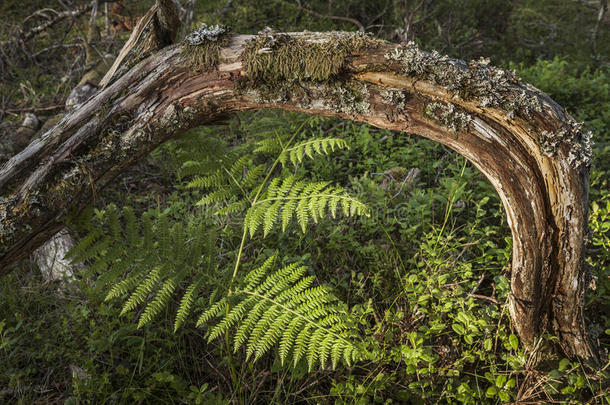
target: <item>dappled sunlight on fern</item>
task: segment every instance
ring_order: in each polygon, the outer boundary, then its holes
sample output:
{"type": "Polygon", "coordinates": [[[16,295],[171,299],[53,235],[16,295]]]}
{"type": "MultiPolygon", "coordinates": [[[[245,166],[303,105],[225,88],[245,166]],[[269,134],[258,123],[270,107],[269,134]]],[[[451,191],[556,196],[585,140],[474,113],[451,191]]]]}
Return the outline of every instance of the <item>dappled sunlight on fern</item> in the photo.
{"type": "Polygon", "coordinates": [[[336,150],[348,148],[347,142],[339,138],[316,138],[295,142],[307,119],[291,136],[277,134],[260,142],[252,152],[230,150],[218,156],[205,155],[203,162],[187,161],[180,175],[191,177],[185,187],[204,193],[197,203],[201,221],[170,220],[170,216],[153,210],[143,213],[139,221],[132,208],[125,208],[121,217],[119,210],[112,205],[97,214],[99,224],[71,252],[72,260],[90,263],[101,285],[109,286],[105,301],[122,300],[121,316],[139,309],[138,328],[148,325],[168,306],[177,306],[172,329],[179,330],[193,312],[202,311],[196,325],[207,327],[208,342],[223,337],[228,350],[245,352],[246,359],[258,360],[276,348],[282,365],[290,359],[295,368],[302,359],[310,371],[318,365],[323,369],[330,363],[334,369],[340,361],[350,365],[366,356],[355,321],[328,287],[315,285],[316,278],[308,274],[306,265],[295,263],[276,269],[278,259],[274,256],[249,272],[241,274],[243,254],[248,234],[252,239],[261,228],[265,237],[276,228],[285,234],[294,217],[303,233],[309,225],[329,216],[334,218],[340,213],[347,216],[369,216],[369,208],[342,188],[325,181],[311,181],[298,176],[296,170],[303,160],[324,156],[336,150]],[[219,263],[215,231],[227,225],[241,227],[242,237],[234,256],[219,263]]]}
{"type": "Polygon", "coordinates": [[[233,339],[233,350],[236,351],[245,346],[246,359],[252,358],[256,361],[269,351],[274,345],[279,345],[278,353],[282,364],[291,356],[295,367],[301,359],[306,359],[310,372],[317,363],[323,368],[330,361],[334,369],[341,359],[349,365],[365,356],[358,342],[355,323],[338,303],[338,299],[325,287],[312,285],[316,278],[306,275],[307,267],[297,263],[286,266],[276,271],[272,271],[277,257],[271,257],[261,266],[248,273],[240,287],[214,304],[200,316],[197,325],[203,325],[216,318],[218,323],[208,328],[208,340],[211,341],[225,335],[232,327],[236,330],[233,339]]]}

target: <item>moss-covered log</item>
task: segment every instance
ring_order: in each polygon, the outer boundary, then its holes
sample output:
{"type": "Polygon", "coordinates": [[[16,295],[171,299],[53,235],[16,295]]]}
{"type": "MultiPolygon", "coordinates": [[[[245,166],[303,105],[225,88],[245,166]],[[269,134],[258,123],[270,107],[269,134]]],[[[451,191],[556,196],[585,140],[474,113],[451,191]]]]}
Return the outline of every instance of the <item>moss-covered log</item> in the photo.
{"type": "Polygon", "coordinates": [[[589,138],[562,108],[537,89],[520,82],[512,73],[489,66],[484,60],[468,63],[420,50],[413,45],[397,45],[379,41],[359,33],[276,33],[268,29],[257,36],[231,35],[222,27],[203,27],[180,44],[168,46],[131,67],[88,100],[72,109],[59,123],[0,168],[0,273],[8,273],[10,266],[42,243],[60,227],[65,214],[84,205],[119,173],[166,140],[194,126],[211,122],[222,116],[244,110],[276,108],[366,122],[378,127],[414,133],[441,143],[464,155],[486,175],[502,199],[512,232],[513,246],[510,311],[514,326],[527,343],[547,330],[557,335],[566,354],[592,360],[597,357],[588,340],[583,316],[584,258],[587,222],[588,170],[590,155],[589,138]]]}

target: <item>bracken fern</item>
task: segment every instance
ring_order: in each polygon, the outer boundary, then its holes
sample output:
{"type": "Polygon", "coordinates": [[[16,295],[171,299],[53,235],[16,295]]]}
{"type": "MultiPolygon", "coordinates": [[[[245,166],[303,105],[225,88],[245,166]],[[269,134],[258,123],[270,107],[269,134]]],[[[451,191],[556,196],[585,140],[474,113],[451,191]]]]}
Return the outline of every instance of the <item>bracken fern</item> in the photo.
{"type": "Polygon", "coordinates": [[[313,276],[306,276],[307,267],[297,264],[292,264],[272,272],[277,257],[271,257],[260,267],[250,272],[234,292],[218,301],[201,315],[197,324],[202,325],[216,318],[217,322],[208,328],[208,340],[211,341],[225,335],[231,328],[236,329],[233,338],[233,348],[235,352],[244,346],[247,359],[253,358],[255,361],[271,350],[273,346],[279,345],[278,352],[282,365],[291,356],[294,366],[302,359],[306,360],[310,371],[318,363],[323,369],[330,360],[334,369],[341,358],[347,365],[364,357],[364,351],[354,342],[357,332],[348,314],[338,305],[338,301],[328,288],[320,286],[312,286],[315,280],[313,276]]]}
{"type": "Polygon", "coordinates": [[[185,187],[205,192],[197,204],[213,207],[216,214],[236,218],[242,222],[242,239],[238,248],[231,278],[230,267],[218,268],[214,229],[217,222],[206,216],[207,226],[171,222],[169,216],[149,211],[138,220],[132,209],[124,208],[122,222],[117,208],[112,205],[97,214],[99,225],[76,245],[71,254],[72,260],[89,262],[101,285],[111,285],[105,299],[124,299],[121,314],[141,308],[138,327],[146,326],[178,296],[174,330],[183,326],[192,312],[204,306],[196,326],[207,326],[209,341],[224,336],[228,345],[229,335],[233,333],[233,352],[245,348],[246,358],[257,360],[276,346],[282,365],[290,357],[294,365],[305,359],[310,370],[318,364],[324,368],[329,361],[334,368],[341,359],[348,364],[363,357],[364,350],[356,343],[358,334],[354,322],[327,287],[313,285],[315,278],[307,275],[307,267],[295,263],[275,270],[276,257],[269,258],[263,264],[241,277],[239,270],[243,251],[248,234],[252,238],[260,228],[265,236],[281,223],[281,232],[285,232],[294,217],[304,233],[309,223],[328,216],[335,217],[339,211],[346,216],[368,215],[368,208],[340,187],[326,182],[309,181],[285,172],[289,163],[296,168],[304,159],[327,155],[334,150],[348,148],[347,142],[338,138],[319,138],[293,143],[300,129],[289,138],[274,132],[251,152],[228,151],[219,156],[198,152],[203,158],[202,162],[186,161],[179,174],[192,178],[185,187]],[[276,156],[271,163],[265,155],[276,156]]]}

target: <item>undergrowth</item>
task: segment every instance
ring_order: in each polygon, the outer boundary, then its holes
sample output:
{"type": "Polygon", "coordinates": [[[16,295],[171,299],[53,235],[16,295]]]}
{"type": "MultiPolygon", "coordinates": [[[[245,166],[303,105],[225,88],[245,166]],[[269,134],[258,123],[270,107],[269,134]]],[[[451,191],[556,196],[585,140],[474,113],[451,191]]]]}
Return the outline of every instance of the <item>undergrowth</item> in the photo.
{"type": "MultiPolygon", "coordinates": [[[[110,193],[115,203],[100,205],[72,218],[71,227],[81,238],[72,254],[87,270],[70,285],[43,284],[37,277],[8,276],[0,287],[0,387],[1,401],[29,403],[331,403],[498,403],[513,402],[608,403],[608,364],[597,369],[556,356],[555,338],[547,335],[527,350],[511,328],[507,307],[512,242],[500,200],[488,181],[461,157],[439,145],[407,135],[343,121],[272,112],[247,113],[216,127],[197,128],[152,154],[172,187],[152,198],[144,187],[139,194],[110,193]]],[[[595,288],[587,294],[588,317],[603,351],[608,349],[610,322],[607,313],[610,234],[610,208],[605,144],[599,141],[592,176],[591,245],[589,258],[595,288]]]]}

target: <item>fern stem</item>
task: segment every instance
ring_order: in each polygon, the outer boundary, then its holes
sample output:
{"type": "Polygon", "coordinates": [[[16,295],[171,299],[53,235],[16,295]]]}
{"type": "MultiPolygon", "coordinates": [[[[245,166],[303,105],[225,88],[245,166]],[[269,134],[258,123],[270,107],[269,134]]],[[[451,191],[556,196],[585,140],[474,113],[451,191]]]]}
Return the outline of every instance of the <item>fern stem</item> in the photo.
{"type": "MultiPolygon", "coordinates": [[[[274,170],[280,162],[280,159],[282,155],[292,143],[300,131],[309,120],[307,118],[297,129],[282,150],[267,173],[263,181],[260,185],[255,196],[251,202],[251,206],[256,205],[258,199],[269,180],[274,170]]],[[[244,228],[233,272],[229,285],[228,291],[228,295],[232,295],[232,288],[238,272],[241,263],[241,259],[247,235],[247,228],[244,223],[244,228]]]]}
{"type": "Polygon", "coordinates": [[[349,196],[339,196],[335,194],[308,194],[310,195],[291,197],[292,196],[276,197],[267,198],[263,200],[254,202],[252,205],[262,204],[262,203],[271,201],[280,200],[297,200],[310,199],[314,197],[325,197],[342,199],[351,201],[360,205],[361,201],[349,196]]]}
{"type": "Polygon", "coordinates": [[[223,170],[229,175],[231,179],[237,186],[241,191],[245,197],[246,198],[252,203],[249,199],[248,193],[244,190],[240,183],[235,179],[230,171],[225,168],[227,167],[223,167],[223,170]]]}
{"type": "Polygon", "coordinates": [[[236,259],[233,273],[229,284],[228,293],[229,297],[232,293],[232,288],[241,262],[241,258],[247,235],[247,228],[244,226],[241,242],[239,247],[238,254],[236,259]]]}

